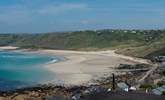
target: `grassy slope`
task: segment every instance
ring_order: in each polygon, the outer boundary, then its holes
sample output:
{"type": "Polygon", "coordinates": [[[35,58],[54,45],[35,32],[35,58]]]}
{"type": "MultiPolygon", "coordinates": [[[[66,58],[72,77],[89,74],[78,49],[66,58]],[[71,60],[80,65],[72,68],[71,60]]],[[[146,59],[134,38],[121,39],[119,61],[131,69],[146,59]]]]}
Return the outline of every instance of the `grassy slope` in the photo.
{"type": "Polygon", "coordinates": [[[114,49],[118,49],[117,53],[121,53],[127,55],[142,57],[153,54],[157,54],[157,52],[163,54],[165,49],[165,31],[138,31],[137,33],[133,33],[130,31],[114,30],[113,32],[109,30],[102,30],[98,31],[85,31],[81,32],[59,33],[36,34],[34,35],[30,34],[26,34],[20,35],[21,34],[14,35],[10,34],[4,35],[0,34],[0,45],[10,45],[17,46],[25,48],[40,48],[61,49],[65,49],[84,50],[95,50],[114,49]]]}

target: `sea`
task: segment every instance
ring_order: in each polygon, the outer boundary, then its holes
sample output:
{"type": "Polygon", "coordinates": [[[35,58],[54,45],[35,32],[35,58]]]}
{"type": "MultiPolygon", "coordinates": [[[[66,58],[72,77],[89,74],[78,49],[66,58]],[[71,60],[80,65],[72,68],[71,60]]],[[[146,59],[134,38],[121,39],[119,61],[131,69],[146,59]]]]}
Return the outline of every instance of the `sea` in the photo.
{"type": "Polygon", "coordinates": [[[54,79],[55,79],[55,74],[47,69],[45,66],[48,64],[52,63],[56,63],[61,60],[61,58],[57,56],[53,56],[41,54],[33,53],[16,52],[8,51],[0,51],[0,91],[7,91],[12,90],[29,87],[41,84],[45,84],[50,81],[54,79]]]}

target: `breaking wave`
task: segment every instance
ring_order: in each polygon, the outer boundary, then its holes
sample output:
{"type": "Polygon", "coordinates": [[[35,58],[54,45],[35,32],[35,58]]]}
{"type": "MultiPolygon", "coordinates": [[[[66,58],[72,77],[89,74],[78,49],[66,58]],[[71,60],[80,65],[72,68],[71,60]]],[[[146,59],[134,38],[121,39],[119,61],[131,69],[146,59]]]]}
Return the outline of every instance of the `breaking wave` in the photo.
{"type": "Polygon", "coordinates": [[[49,62],[46,64],[50,64],[57,63],[59,60],[58,59],[54,59],[49,62]]]}

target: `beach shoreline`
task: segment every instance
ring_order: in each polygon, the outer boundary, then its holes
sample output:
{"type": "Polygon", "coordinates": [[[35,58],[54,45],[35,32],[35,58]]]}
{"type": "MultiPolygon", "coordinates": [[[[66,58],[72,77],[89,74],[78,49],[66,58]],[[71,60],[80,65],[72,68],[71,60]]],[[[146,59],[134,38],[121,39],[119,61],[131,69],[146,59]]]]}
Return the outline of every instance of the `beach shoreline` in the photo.
{"type": "Polygon", "coordinates": [[[0,46],[0,50],[15,50],[19,48],[20,47],[8,46],[0,46]]]}
{"type": "MultiPolygon", "coordinates": [[[[126,56],[122,55],[116,54],[114,50],[102,51],[79,51],[59,50],[41,49],[37,50],[25,49],[20,49],[19,51],[34,53],[42,54],[46,54],[54,56],[60,56],[65,58],[66,59],[59,62],[48,64],[47,63],[44,67],[48,70],[52,72],[56,75],[55,79],[47,83],[52,83],[56,85],[62,84],[65,85],[82,85],[97,84],[92,81],[92,80],[96,80],[107,75],[110,75],[115,72],[114,68],[115,68],[121,64],[136,64],[140,63],[149,64],[147,60],[143,59],[126,56]]],[[[13,47],[10,46],[6,47],[0,47],[0,50],[17,50],[18,47],[13,47]]]]}

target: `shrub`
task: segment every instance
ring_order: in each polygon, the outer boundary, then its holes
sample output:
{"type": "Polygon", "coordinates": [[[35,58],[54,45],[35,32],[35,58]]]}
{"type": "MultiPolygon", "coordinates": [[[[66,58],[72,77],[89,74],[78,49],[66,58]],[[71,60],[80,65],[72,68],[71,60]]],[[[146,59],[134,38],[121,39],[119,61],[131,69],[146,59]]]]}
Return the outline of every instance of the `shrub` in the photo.
{"type": "Polygon", "coordinates": [[[165,91],[162,91],[162,95],[165,95],[165,91]]]}
{"type": "Polygon", "coordinates": [[[140,87],[140,88],[145,89],[150,89],[154,86],[153,85],[149,84],[142,84],[140,87]]]}
{"type": "Polygon", "coordinates": [[[165,76],[165,70],[161,72],[161,75],[165,76]]]}
{"type": "Polygon", "coordinates": [[[156,84],[160,87],[164,85],[165,85],[165,82],[160,82],[156,84]]]}

